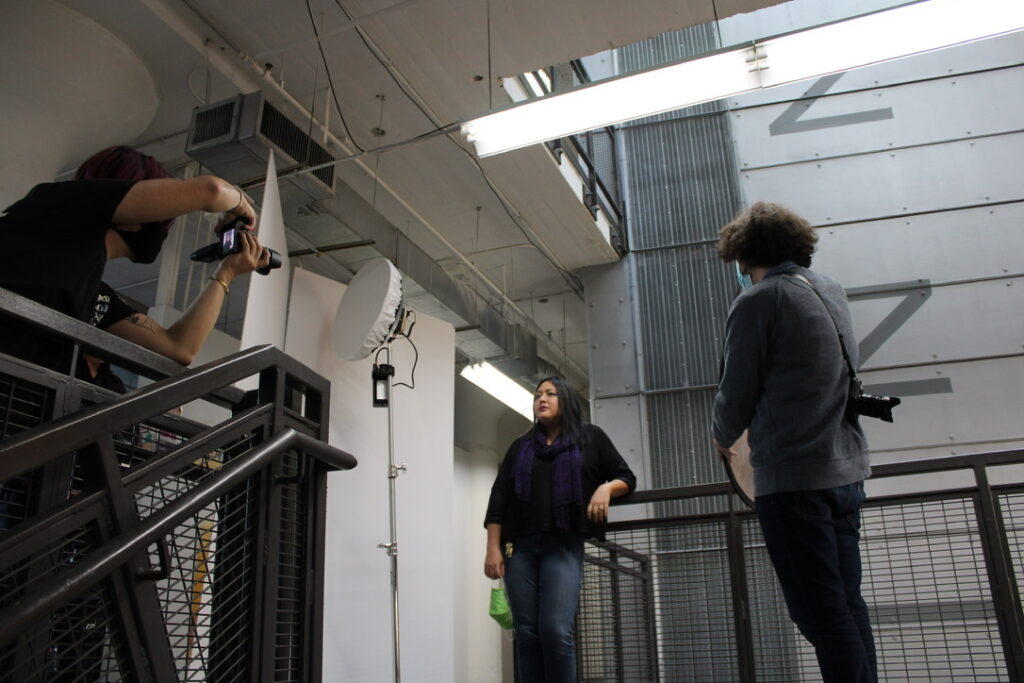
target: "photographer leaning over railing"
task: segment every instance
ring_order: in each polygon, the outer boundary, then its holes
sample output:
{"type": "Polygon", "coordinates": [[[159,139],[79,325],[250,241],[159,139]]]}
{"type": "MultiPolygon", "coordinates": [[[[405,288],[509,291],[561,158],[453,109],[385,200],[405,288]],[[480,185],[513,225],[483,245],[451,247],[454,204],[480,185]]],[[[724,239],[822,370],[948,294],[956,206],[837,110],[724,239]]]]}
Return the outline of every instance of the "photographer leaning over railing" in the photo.
{"type": "MultiPolygon", "coordinates": [[[[123,256],[141,264],[154,262],[175,218],[194,211],[222,213],[219,228],[240,218],[251,231],[257,216],[242,191],[217,176],[205,175],[185,180],[173,179],[155,159],[126,146],[103,149],[83,163],[72,181],[38,184],[22,199],[6,209],[0,221],[0,286],[78,319],[97,325],[112,333],[182,363],[190,364],[213,328],[233,278],[268,265],[270,255],[251,232],[242,233],[242,251],[223,258],[205,288],[179,320],[167,328],[111,299],[112,290],[105,286],[101,295],[101,279],[106,261],[123,256]]],[[[6,319],[0,339],[0,351],[64,373],[69,370],[70,346],[47,338],[30,327],[6,319]]],[[[94,379],[96,364],[79,363],[79,378],[94,379]]]]}

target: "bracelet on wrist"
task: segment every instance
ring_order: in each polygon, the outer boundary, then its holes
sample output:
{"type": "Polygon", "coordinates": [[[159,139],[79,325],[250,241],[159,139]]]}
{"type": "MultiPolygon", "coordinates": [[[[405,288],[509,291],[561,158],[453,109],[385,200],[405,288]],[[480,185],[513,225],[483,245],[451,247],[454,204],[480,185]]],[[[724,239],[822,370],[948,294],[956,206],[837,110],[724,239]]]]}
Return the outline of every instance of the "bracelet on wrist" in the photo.
{"type": "Polygon", "coordinates": [[[229,212],[234,212],[238,210],[241,206],[243,202],[243,194],[240,188],[236,186],[232,186],[238,193],[238,201],[236,205],[229,212]]]}
{"type": "Polygon", "coordinates": [[[223,287],[225,294],[228,294],[230,290],[228,284],[222,280],[215,276],[210,276],[210,280],[216,282],[223,287]]]}

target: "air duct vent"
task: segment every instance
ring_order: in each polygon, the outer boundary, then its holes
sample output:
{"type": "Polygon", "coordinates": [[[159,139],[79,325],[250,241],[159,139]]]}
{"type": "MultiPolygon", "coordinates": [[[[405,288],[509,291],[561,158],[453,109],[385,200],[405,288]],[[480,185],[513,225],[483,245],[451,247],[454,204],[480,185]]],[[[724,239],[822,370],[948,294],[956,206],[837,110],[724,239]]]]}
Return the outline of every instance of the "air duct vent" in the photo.
{"type": "MultiPolygon", "coordinates": [[[[186,153],[220,176],[231,182],[240,183],[264,176],[269,155],[273,149],[279,170],[291,167],[316,165],[332,161],[336,158],[322,146],[317,143],[281,111],[265,101],[262,92],[254,92],[197,108],[193,112],[186,153]]],[[[293,176],[286,181],[300,188],[314,199],[326,199],[333,196],[334,168],[330,167],[311,173],[293,176]]]]}
{"type": "MultiPolygon", "coordinates": [[[[304,161],[306,166],[314,166],[334,160],[333,156],[313,140],[295,124],[269,103],[264,102],[260,128],[260,133],[293,158],[304,161]]],[[[317,177],[328,187],[333,187],[334,167],[328,167],[311,173],[317,177]]]]}
{"type": "Polygon", "coordinates": [[[235,99],[201,110],[197,110],[194,120],[194,128],[192,132],[192,139],[195,144],[206,144],[216,141],[224,141],[232,139],[235,134],[235,123],[237,119],[236,112],[240,98],[235,99]]]}

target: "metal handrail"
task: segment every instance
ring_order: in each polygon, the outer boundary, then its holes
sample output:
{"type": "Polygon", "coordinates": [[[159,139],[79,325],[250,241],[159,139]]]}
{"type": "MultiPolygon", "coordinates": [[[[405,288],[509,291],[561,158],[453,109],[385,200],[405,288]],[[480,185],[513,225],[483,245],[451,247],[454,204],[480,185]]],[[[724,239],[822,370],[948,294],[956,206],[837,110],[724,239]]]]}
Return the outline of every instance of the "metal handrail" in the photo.
{"type": "MultiPolygon", "coordinates": [[[[181,374],[188,368],[173,360],[99,329],[85,322],[59,312],[33,300],[0,287],[0,314],[31,325],[51,336],[74,343],[97,357],[110,361],[132,372],[151,379],[160,379],[181,374]]],[[[233,387],[222,387],[210,393],[210,398],[224,405],[236,404],[242,397],[243,391],[233,387]]]]}
{"type": "MultiPolygon", "coordinates": [[[[951,600],[955,608],[949,633],[940,618],[934,627],[939,639],[959,637],[959,619],[984,619],[979,637],[990,639],[989,665],[1006,672],[978,678],[952,673],[962,660],[951,655],[947,663],[950,680],[1024,680],[1024,611],[1021,600],[1021,566],[1019,529],[1024,480],[1009,476],[999,483],[989,481],[993,470],[1024,463],[1024,448],[896,462],[873,466],[872,479],[909,478],[902,490],[868,497],[863,510],[874,520],[867,534],[865,581],[878,589],[882,606],[907,604],[920,616],[919,601],[912,591],[894,593],[895,586],[920,583],[930,591],[924,599],[951,600]],[[970,536],[960,545],[949,544],[941,536],[933,542],[912,540],[931,533],[932,522],[943,532],[970,536]],[[971,598],[984,604],[969,615],[960,592],[961,581],[970,583],[971,598]],[[930,474],[964,472],[963,480],[921,481],[930,474]],[[966,556],[969,576],[961,576],[956,556],[966,556]],[[935,558],[933,568],[910,555],[919,550],[923,558],[935,558]],[[910,569],[903,553],[893,562],[889,552],[905,553],[915,558],[910,569]],[[890,542],[885,526],[891,521],[896,539],[890,542]],[[928,519],[928,504],[937,504],[934,520],[928,519]],[[946,589],[949,596],[936,597],[946,589]]],[[[627,545],[650,558],[678,551],[661,551],[660,543],[671,544],[684,537],[701,539],[710,537],[714,547],[691,547],[682,542],[683,552],[712,553],[716,564],[729,598],[695,596],[685,610],[704,610],[732,621],[735,680],[755,681],[765,665],[764,639],[775,637],[770,628],[758,634],[756,629],[771,621],[765,614],[776,614],[786,624],[780,595],[765,589],[764,578],[770,566],[764,546],[757,540],[758,528],[754,511],[740,504],[729,481],[709,484],[644,490],[613,501],[616,506],[727,497],[729,504],[716,511],[659,515],[656,509],[633,518],[607,524],[610,541],[627,545]],[[659,529],[694,529],[696,534],[660,535],[659,529]],[[765,591],[765,602],[757,603],[751,597],[754,591],[765,591]],[[759,573],[755,577],[747,574],[751,566],[759,573]]],[[[616,630],[627,618],[639,643],[633,653],[648,651],[650,670],[656,671],[662,654],[679,638],[670,617],[665,617],[665,632],[654,616],[638,623],[635,604],[627,614],[620,608],[606,609],[619,595],[596,580],[581,599],[586,602],[589,589],[594,595],[595,610],[612,623],[614,636],[599,640],[592,653],[582,652],[582,662],[592,656],[602,663],[609,657],[618,680],[629,680],[636,661],[625,662],[618,645],[622,639],[616,630]]],[[[899,637],[877,639],[880,664],[884,659],[896,670],[918,656],[912,646],[903,646],[901,629],[899,637]]],[[[608,574],[608,582],[631,576],[649,586],[652,581],[629,564],[618,566],[599,553],[587,563],[608,574]]],[[[677,578],[669,570],[657,578],[664,582],[661,595],[648,594],[643,605],[652,612],[671,609],[677,578]]],[[[880,628],[902,628],[898,620],[880,628]]],[[[791,666],[803,666],[801,661],[791,659],[791,666]]],[[[708,657],[707,666],[718,666],[708,657]]]]}
{"type": "MultiPolygon", "coordinates": [[[[1001,451],[984,452],[874,465],[870,479],[876,480],[881,478],[971,469],[978,466],[994,466],[1024,462],[1024,449],[1012,449],[1001,451]]],[[[733,485],[727,481],[679,487],[639,490],[625,496],[612,499],[611,504],[617,506],[641,504],[674,500],[715,496],[734,493],[733,485]]]]}
{"type": "Polygon", "coordinates": [[[130,558],[170,532],[186,519],[261,469],[275,456],[292,448],[306,452],[334,470],[348,470],[358,465],[355,457],[288,427],[252,450],[236,459],[201,484],[152,515],[134,532],[119,535],[69,571],[40,582],[33,592],[0,611],[0,643],[6,642],[18,634],[26,623],[31,623],[87,589],[113,572],[130,558]]]}
{"type": "Polygon", "coordinates": [[[208,386],[225,386],[275,366],[284,368],[287,372],[310,384],[318,381],[311,371],[275,347],[265,345],[251,348],[167,378],[108,403],[93,406],[23,432],[0,442],[0,481],[7,480],[108,435],[117,427],[141,422],[155,414],[167,411],[204,395],[208,386]]]}

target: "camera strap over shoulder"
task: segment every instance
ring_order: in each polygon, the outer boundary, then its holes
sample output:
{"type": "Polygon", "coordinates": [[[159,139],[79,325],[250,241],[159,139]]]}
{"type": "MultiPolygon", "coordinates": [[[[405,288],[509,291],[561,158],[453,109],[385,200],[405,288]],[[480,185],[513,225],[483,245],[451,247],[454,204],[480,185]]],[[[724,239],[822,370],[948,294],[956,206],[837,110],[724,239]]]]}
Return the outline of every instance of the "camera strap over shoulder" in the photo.
{"type": "Polygon", "coordinates": [[[848,375],[852,383],[857,380],[857,376],[850,360],[844,340],[844,336],[839,329],[835,318],[828,305],[810,280],[804,276],[798,273],[786,273],[785,275],[799,280],[807,284],[821,302],[830,318],[836,331],[844,360],[848,370],[848,375]]]}

